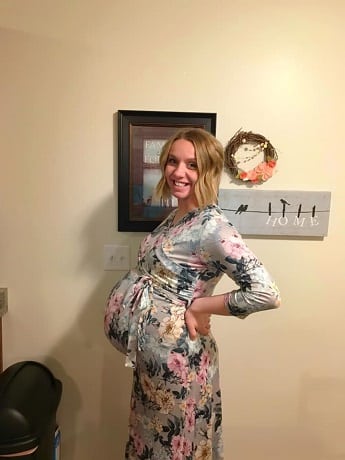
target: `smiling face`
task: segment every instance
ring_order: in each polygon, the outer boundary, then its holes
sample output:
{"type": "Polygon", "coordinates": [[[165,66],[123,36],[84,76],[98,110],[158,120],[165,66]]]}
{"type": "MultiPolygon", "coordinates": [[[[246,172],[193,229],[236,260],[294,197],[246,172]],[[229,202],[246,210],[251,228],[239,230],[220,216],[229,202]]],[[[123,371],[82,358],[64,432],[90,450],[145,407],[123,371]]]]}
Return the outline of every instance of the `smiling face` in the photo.
{"type": "Polygon", "coordinates": [[[165,177],[171,192],[171,194],[177,198],[179,207],[187,211],[193,209],[198,206],[194,188],[199,176],[194,146],[191,142],[184,139],[178,139],[172,143],[165,167],[165,177]]]}
{"type": "Polygon", "coordinates": [[[177,131],[164,145],[161,152],[159,160],[162,175],[155,189],[154,193],[157,200],[170,200],[172,196],[177,197],[179,210],[187,212],[192,209],[205,207],[205,206],[217,203],[219,186],[224,163],[224,150],[222,144],[210,133],[202,128],[184,128],[177,131]]]}

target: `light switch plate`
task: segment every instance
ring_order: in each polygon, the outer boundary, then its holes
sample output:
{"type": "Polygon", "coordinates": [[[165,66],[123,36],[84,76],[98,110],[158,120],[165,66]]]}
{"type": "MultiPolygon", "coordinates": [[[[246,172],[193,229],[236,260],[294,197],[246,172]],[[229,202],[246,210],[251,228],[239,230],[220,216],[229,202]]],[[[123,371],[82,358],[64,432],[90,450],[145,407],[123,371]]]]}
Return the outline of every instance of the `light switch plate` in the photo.
{"type": "Polygon", "coordinates": [[[104,270],[129,270],[130,260],[130,255],[129,246],[113,245],[104,245],[104,270]]]}

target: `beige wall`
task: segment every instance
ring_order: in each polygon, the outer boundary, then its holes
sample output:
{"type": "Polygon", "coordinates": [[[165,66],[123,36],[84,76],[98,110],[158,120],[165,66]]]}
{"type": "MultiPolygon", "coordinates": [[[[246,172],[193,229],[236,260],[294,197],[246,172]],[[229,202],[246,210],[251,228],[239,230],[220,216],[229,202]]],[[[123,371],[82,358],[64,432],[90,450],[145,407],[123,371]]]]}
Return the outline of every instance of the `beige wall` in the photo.
{"type": "MultiPolygon", "coordinates": [[[[226,460],[339,460],[345,458],[344,426],[345,422],[344,301],[341,291],[345,280],[343,235],[345,207],[343,193],[345,161],[343,141],[344,101],[344,25],[345,5],[344,1],[222,0],[130,0],[124,1],[96,0],[0,0],[0,88],[1,92],[0,235],[0,285],[9,288],[9,311],[4,320],[5,366],[22,359],[35,359],[47,363],[64,383],[63,399],[58,413],[63,437],[62,460],[123,459],[131,372],[123,367],[123,359],[104,339],[102,325],[105,297],[122,272],[103,272],[102,245],[112,242],[130,244],[133,264],[141,234],[117,232],[116,134],[113,130],[113,114],[119,109],[218,112],[217,136],[224,144],[240,128],[265,134],[279,151],[278,173],[260,188],[302,190],[331,190],[332,196],[329,236],[321,240],[251,238],[247,241],[275,276],[284,297],[281,310],[258,314],[243,321],[232,318],[212,321],[220,349],[224,411],[226,460]]],[[[235,187],[225,176],[222,187],[235,187]]],[[[218,291],[227,287],[224,279],[218,291]]]]}

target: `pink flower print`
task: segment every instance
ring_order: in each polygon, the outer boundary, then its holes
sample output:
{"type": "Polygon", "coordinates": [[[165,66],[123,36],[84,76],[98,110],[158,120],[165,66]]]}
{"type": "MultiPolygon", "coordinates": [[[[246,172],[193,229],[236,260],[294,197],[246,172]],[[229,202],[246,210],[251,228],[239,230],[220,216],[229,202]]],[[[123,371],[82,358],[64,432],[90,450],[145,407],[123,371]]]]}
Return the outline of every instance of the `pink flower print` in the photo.
{"type": "Polygon", "coordinates": [[[193,227],[195,225],[196,217],[194,217],[188,220],[188,221],[184,223],[184,228],[187,229],[193,227]]]}
{"type": "Polygon", "coordinates": [[[231,237],[233,238],[222,240],[222,244],[224,249],[224,251],[229,257],[233,259],[238,260],[245,256],[248,251],[246,246],[241,239],[239,239],[235,236],[231,237]]]}
{"type": "Polygon", "coordinates": [[[173,437],[171,442],[172,454],[172,459],[175,460],[183,460],[187,457],[192,453],[192,444],[190,440],[185,438],[184,436],[178,435],[173,437]]]}
{"type": "Polygon", "coordinates": [[[230,257],[237,260],[241,258],[243,254],[243,244],[237,241],[232,240],[231,243],[231,245],[229,253],[230,257]]]}
{"type": "Polygon", "coordinates": [[[172,446],[173,454],[172,459],[175,460],[184,460],[186,456],[190,456],[192,449],[192,445],[191,441],[190,441],[183,436],[179,435],[172,437],[172,446]]]}
{"type": "Polygon", "coordinates": [[[104,330],[106,335],[108,335],[110,327],[111,322],[113,317],[113,314],[111,312],[107,312],[105,315],[104,322],[104,330]]]}
{"type": "Polygon", "coordinates": [[[165,236],[163,233],[159,235],[154,242],[154,246],[157,247],[157,246],[161,246],[165,238],[165,236]]]}
{"type": "Polygon", "coordinates": [[[192,445],[191,441],[185,438],[184,437],[183,448],[183,454],[186,456],[190,456],[192,451],[192,445]]]}
{"type": "Polygon", "coordinates": [[[187,413],[186,412],[185,423],[185,427],[188,433],[193,432],[195,428],[195,412],[194,410],[187,413]]]}
{"type": "Polygon", "coordinates": [[[138,455],[140,455],[143,453],[145,445],[141,437],[138,433],[133,433],[132,435],[133,437],[135,450],[138,455]]]}
{"type": "Polygon", "coordinates": [[[114,314],[118,313],[120,311],[123,299],[123,294],[115,293],[114,294],[114,295],[110,297],[106,310],[104,321],[104,330],[107,332],[109,329],[112,320],[114,316],[114,314]]]}
{"type": "Polygon", "coordinates": [[[179,234],[180,233],[180,229],[179,226],[175,226],[177,227],[173,227],[170,231],[171,238],[172,237],[173,237],[179,234]]]}
{"type": "Polygon", "coordinates": [[[201,357],[200,366],[201,368],[206,369],[209,367],[210,363],[210,358],[209,353],[204,352],[201,357]]]}
{"type": "Polygon", "coordinates": [[[184,438],[184,437],[180,435],[177,435],[172,438],[172,442],[173,458],[177,460],[181,459],[183,458],[179,456],[183,454],[184,438]]]}
{"type": "Polygon", "coordinates": [[[172,437],[172,445],[173,455],[172,459],[175,460],[184,460],[186,456],[190,456],[192,449],[192,445],[191,441],[180,435],[179,435],[172,437]]]}
{"type": "Polygon", "coordinates": [[[172,460],[184,460],[183,452],[175,451],[173,451],[172,458],[172,460]]]}
{"type": "Polygon", "coordinates": [[[115,293],[109,300],[108,306],[108,310],[112,311],[113,312],[118,312],[120,309],[123,301],[124,295],[121,293],[115,293]]]}
{"type": "Polygon", "coordinates": [[[197,373],[196,380],[198,384],[203,385],[206,383],[207,379],[207,368],[200,368],[199,372],[197,373]]]}
{"type": "Polygon", "coordinates": [[[181,385],[186,388],[189,386],[189,380],[187,371],[182,375],[180,377],[181,381],[181,385]]]}
{"type": "Polygon", "coordinates": [[[143,288],[143,287],[142,283],[138,283],[133,286],[133,296],[136,297],[138,293],[141,293],[143,288]]]}
{"type": "Polygon", "coordinates": [[[185,402],[186,406],[186,412],[189,413],[193,412],[195,408],[196,404],[196,402],[195,398],[190,397],[188,398],[187,398],[185,402]]]}
{"type": "Polygon", "coordinates": [[[198,371],[196,379],[199,384],[203,385],[206,383],[207,379],[208,369],[210,365],[210,358],[209,354],[204,352],[201,357],[199,372],[198,371]]]}
{"type": "Polygon", "coordinates": [[[188,373],[187,360],[182,354],[174,352],[171,352],[168,358],[168,363],[167,361],[168,368],[184,382],[187,382],[188,373]]]}

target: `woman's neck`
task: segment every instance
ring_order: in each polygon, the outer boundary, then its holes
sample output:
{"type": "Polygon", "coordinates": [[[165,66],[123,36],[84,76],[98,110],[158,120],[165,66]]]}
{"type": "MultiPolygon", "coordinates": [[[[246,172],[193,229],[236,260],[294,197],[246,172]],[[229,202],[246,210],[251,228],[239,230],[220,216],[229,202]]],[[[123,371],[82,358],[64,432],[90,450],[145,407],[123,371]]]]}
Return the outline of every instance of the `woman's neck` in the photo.
{"type": "Polygon", "coordinates": [[[182,219],[185,215],[194,210],[198,208],[198,204],[185,206],[180,204],[179,204],[177,208],[176,212],[173,219],[173,224],[175,224],[182,219]]]}

